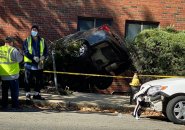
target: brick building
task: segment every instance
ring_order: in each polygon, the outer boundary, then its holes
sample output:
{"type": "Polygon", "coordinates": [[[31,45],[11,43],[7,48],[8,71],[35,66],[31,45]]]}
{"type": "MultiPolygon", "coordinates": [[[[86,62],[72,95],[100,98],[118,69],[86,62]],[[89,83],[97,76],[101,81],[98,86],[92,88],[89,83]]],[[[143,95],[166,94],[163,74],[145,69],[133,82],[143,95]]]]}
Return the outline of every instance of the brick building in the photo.
{"type": "Polygon", "coordinates": [[[158,25],[161,27],[172,25],[178,30],[185,30],[185,0],[29,0],[31,1],[23,0],[0,0],[0,39],[7,35],[13,35],[17,36],[21,39],[25,39],[29,32],[30,26],[33,24],[38,24],[41,28],[41,34],[51,40],[57,39],[65,35],[76,32],[77,30],[84,29],[88,29],[88,28],[101,25],[103,23],[108,23],[123,37],[130,35],[130,29],[135,29],[135,33],[148,26],[154,26],[158,25]],[[84,24],[87,25],[83,27],[79,27],[84,24]]]}
{"type": "Polygon", "coordinates": [[[180,30],[185,30],[185,0],[28,0],[0,0],[0,39],[8,35],[16,36],[20,43],[30,34],[30,28],[34,23],[40,26],[41,35],[46,38],[52,41],[74,32],[78,30],[84,30],[98,26],[105,23],[108,24],[117,31],[120,36],[124,38],[125,36],[128,40],[132,40],[135,35],[145,28],[158,27],[174,26],[175,29],[180,30]]]}

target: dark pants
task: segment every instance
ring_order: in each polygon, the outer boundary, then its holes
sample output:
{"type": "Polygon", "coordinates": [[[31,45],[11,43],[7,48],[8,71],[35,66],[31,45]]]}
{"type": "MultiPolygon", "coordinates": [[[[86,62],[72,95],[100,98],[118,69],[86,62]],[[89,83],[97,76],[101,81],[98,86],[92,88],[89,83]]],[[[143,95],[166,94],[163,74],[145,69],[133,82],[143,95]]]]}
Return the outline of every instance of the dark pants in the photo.
{"type": "Polygon", "coordinates": [[[25,80],[24,78],[25,82],[25,90],[26,92],[30,92],[32,90],[30,90],[32,85],[34,86],[34,90],[35,92],[39,92],[40,94],[40,90],[43,86],[43,70],[35,70],[25,69],[25,80]]]}
{"type": "Polygon", "coordinates": [[[8,105],[8,91],[10,87],[11,95],[12,107],[14,108],[19,107],[19,103],[18,99],[19,93],[19,83],[18,79],[14,80],[3,80],[2,83],[2,107],[6,108],[8,105]]]}
{"type": "Polygon", "coordinates": [[[140,89],[140,87],[135,87],[131,86],[130,89],[131,89],[130,98],[130,104],[132,104],[133,100],[134,93],[135,95],[140,89]]]}

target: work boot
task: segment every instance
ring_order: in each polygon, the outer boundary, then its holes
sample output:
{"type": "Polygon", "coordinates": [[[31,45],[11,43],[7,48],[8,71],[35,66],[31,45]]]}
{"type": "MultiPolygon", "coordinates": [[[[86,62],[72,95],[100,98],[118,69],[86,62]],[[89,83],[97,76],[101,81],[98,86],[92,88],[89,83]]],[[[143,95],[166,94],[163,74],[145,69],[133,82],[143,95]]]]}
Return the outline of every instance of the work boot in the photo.
{"type": "Polygon", "coordinates": [[[40,96],[42,95],[39,94],[37,95],[33,95],[33,99],[41,100],[45,100],[46,99],[40,96]]]}

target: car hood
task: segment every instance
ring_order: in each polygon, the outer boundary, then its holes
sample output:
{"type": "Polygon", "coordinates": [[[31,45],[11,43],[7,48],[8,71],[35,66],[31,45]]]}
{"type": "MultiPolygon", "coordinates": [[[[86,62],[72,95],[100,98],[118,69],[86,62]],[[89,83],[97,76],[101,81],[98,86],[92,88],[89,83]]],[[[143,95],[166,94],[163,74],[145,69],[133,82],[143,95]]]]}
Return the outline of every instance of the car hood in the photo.
{"type": "Polygon", "coordinates": [[[169,96],[174,95],[172,94],[183,93],[185,94],[185,78],[166,78],[168,79],[163,79],[155,80],[144,83],[141,87],[139,92],[135,94],[134,98],[138,97],[140,95],[145,93],[150,88],[154,86],[167,86],[167,89],[163,90],[160,90],[164,93],[169,96]]]}
{"type": "Polygon", "coordinates": [[[162,79],[150,81],[142,85],[158,86],[156,85],[166,85],[176,82],[184,82],[185,85],[185,78],[165,78],[167,79],[162,79]]]}

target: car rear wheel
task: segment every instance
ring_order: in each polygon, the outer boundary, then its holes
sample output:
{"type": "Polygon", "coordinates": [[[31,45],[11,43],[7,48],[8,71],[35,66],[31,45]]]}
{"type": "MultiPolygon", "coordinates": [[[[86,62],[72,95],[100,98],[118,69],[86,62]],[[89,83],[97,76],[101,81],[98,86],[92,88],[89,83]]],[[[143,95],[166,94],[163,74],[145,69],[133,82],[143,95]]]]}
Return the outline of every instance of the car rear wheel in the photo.
{"type": "Polygon", "coordinates": [[[166,108],[166,113],[169,120],[177,124],[185,124],[185,96],[179,96],[174,98],[170,101],[169,102],[166,108]]]}

